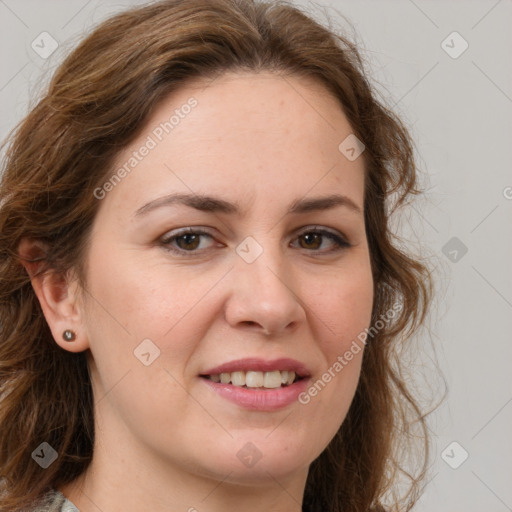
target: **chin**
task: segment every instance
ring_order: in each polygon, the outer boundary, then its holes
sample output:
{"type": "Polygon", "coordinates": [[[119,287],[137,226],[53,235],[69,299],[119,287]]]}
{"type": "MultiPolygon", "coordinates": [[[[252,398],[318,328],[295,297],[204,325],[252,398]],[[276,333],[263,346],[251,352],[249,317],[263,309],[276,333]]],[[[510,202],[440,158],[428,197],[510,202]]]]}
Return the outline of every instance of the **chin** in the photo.
{"type": "Polygon", "coordinates": [[[255,431],[236,436],[222,445],[216,444],[215,450],[208,450],[210,459],[202,463],[211,478],[213,472],[216,479],[223,479],[229,474],[229,482],[247,485],[256,485],[275,480],[282,481],[301,472],[307,472],[309,465],[322,451],[322,446],[314,446],[312,440],[315,436],[310,436],[308,440],[292,438],[293,433],[289,431],[284,432],[280,435],[266,431],[255,431]]]}

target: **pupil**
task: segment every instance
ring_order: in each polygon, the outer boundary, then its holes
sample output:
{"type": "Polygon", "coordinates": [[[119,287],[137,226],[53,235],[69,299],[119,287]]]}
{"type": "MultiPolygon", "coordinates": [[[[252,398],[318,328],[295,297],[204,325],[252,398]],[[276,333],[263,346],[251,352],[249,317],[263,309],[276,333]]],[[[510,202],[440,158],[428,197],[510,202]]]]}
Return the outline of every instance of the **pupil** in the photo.
{"type": "Polygon", "coordinates": [[[309,233],[302,236],[305,242],[309,249],[311,246],[311,244],[315,244],[314,246],[316,249],[319,245],[320,240],[321,236],[315,233],[309,233]]]}
{"type": "Polygon", "coordinates": [[[180,240],[185,243],[180,244],[182,248],[193,249],[197,248],[197,243],[199,238],[198,235],[194,234],[185,234],[178,238],[180,240]]]}

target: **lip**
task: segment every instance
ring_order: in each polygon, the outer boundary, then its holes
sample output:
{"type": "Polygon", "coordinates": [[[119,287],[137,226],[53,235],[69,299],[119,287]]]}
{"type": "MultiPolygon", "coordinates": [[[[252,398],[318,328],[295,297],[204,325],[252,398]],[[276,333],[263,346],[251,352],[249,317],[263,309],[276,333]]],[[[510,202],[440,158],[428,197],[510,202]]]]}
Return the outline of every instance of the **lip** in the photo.
{"type": "Polygon", "coordinates": [[[201,375],[218,375],[222,373],[231,373],[237,371],[259,371],[266,372],[279,370],[286,371],[293,371],[301,378],[309,377],[310,373],[305,365],[296,360],[288,358],[282,358],[271,360],[264,360],[260,358],[243,358],[245,359],[234,360],[220,365],[202,372],[201,375]]]}
{"type": "Polygon", "coordinates": [[[231,373],[237,371],[262,371],[262,372],[279,370],[294,371],[301,379],[288,386],[272,389],[253,389],[235,386],[231,384],[216,383],[211,380],[199,377],[201,381],[221,397],[247,410],[266,412],[275,411],[286,407],[298,401],[299,395],[306,390],[309,383],[310,374],[305,365],[293,359],[283,358],[269,361],[256,358],[246,358],[228,362],[201,373],[202,376],[209,375],[217,375],[221,373],[231,373]]]}
{"type": "Polygon", "coordinates": [[[278,410],[286,407],[298,401],[299,395],[306,390],[309,383],[309,379],[303,379],[287,386],[275,389],[254,389],[239,387],[229,384],[216,383],[208,379],[200,378],[199,380],[209,387],[215,392],[223,398],[243,408],[254,411],[269,412],[278,410]]]}

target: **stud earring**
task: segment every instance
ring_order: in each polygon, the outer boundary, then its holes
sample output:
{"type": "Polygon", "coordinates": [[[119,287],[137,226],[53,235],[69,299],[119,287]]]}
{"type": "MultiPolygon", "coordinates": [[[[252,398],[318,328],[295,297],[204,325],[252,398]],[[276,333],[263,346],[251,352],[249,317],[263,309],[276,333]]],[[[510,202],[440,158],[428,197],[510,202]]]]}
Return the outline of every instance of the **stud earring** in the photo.
{"type": "Polygon", "coordinates": [[[63,332],[62,336],[65,341],[70,342],[74,341],[76,339],[76,335],[74,331],[67,329],[63,332]]]}

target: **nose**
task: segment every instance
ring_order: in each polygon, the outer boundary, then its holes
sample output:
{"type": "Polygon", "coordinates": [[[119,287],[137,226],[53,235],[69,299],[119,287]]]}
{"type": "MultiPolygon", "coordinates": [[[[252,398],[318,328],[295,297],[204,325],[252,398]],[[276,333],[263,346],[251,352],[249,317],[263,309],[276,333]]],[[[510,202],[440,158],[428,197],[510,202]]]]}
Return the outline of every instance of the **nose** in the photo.
{"type": "Polygon", "coordinates": [[[232,327],[250,329],[261,334],[277,336],[294,331],[307,318],[300,296],[300,284],[294,275],[293,270],[286,266],[278,249],[271,251],[267,248],[255,261],[248,263],[243,258],[236,256],[234,269],[230,272],[232,285],[230,296],[227,301],[225,313],[227,321],[232,327]]]}

